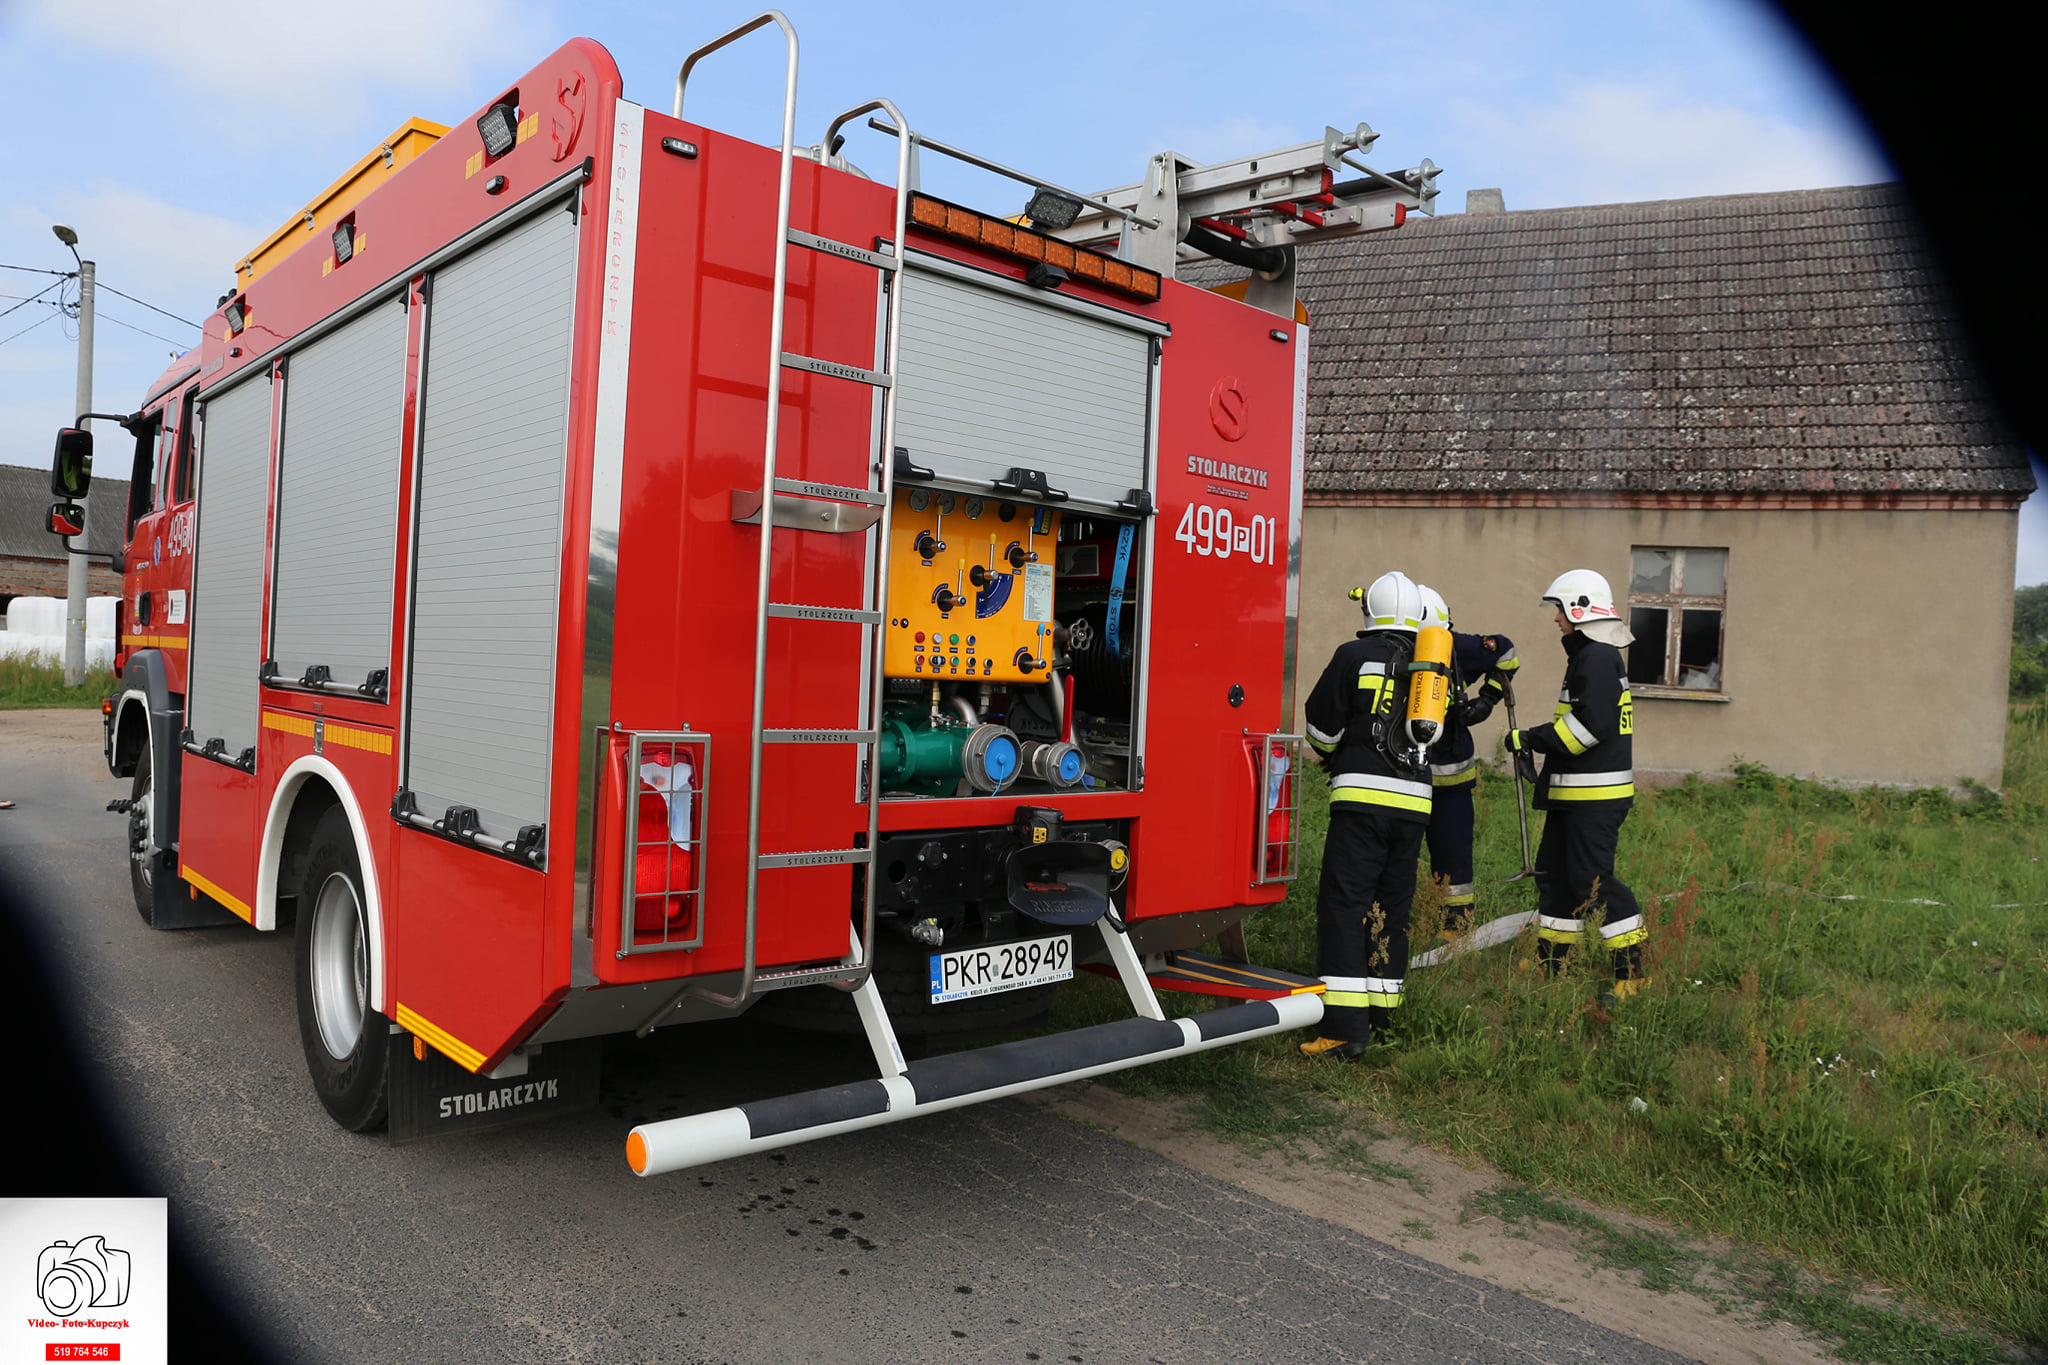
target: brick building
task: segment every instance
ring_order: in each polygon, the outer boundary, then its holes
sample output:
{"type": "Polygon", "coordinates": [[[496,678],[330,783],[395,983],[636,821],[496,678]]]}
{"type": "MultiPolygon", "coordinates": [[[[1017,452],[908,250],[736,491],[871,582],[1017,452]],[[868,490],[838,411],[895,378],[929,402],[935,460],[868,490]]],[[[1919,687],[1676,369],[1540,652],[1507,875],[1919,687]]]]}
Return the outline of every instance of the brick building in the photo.
{"type": "MultiPolygon", "coordinates": [[[[15,596],[66,596],[67,568],[61,542],[45,529],[45,514],[52,500],[49,470],[0,465],[0,615],[15,596]]],[[[88,544],[96,551],[110,552],[118,548],[124,528],[129,486],[127,480],[95,480],[91,490],[88,544]]],[[[90,595],[120,596],[122,584],[104,559],[90,561],[88,584],[90,595]]]]}

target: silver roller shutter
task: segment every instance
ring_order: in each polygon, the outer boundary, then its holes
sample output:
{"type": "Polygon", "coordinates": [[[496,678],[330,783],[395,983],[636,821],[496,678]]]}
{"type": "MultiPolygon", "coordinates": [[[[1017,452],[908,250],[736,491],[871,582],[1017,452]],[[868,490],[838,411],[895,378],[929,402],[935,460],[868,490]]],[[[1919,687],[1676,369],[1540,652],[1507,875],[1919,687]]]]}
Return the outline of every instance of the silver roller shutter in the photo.
{"type": "Polygon", "coordinates": [[[434,275],[429,306],[421,424],[405,780],[423,813],[438,816],[450,805],[474,806],[488,835],[511,840],[523,825],[547,823],[563,482],[576,258],[575,224],[565,212],[550,211],[434,275]]]}
{"type": "Polygon", "coordinates": [[[267,373],[205,400],[187,675],[187,725],[200,745],[219,737],[230,760],[256,745],[259,725],[259,672],[262,656],[261,622],[272,407],[272,380],[267,373]]]}
{"type": "Polygon", "coordinates": [[[899,353],[896,443],[945,478],[985,485],[1016,467],[1044,471],[1051,486],[1098,502],[1114,502],[1146,484],[1150,342],[1145,334],[967,280],[915,269],[906,281],[899,353]]]}
{"type": "Polygon", "coordinates": [[[359,686],[373,670],[388,669],[398,480],[403,430],[407,321],[404,303],[392,299],[292,357],[287,365],[279,461],[278,523],[270,656],[285,679],[299,679],[310,665],[326,664],[335,682],[359,686]]]}

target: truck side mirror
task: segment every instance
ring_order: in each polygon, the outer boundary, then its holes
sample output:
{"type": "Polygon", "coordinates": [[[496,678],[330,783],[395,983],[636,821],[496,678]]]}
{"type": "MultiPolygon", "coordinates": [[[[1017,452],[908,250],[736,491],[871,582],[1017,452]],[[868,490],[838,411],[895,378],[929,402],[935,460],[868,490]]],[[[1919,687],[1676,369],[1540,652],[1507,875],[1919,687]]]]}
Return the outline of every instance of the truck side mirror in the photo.
{"type": "Polygon", "coordinates": [[[75,503],[58,502],[50,505],[47,512],[47,530],[52,534],[68,538],[83,535],[85,527],[85,510],[75,503]]]}
{"type": "Polygon", "coordinates": [[[86,496],[92,477],[93,437],[89,431],[76,428],[63,428],[58,432],[52,465],[51,493],[68,501],[86,496]]]}

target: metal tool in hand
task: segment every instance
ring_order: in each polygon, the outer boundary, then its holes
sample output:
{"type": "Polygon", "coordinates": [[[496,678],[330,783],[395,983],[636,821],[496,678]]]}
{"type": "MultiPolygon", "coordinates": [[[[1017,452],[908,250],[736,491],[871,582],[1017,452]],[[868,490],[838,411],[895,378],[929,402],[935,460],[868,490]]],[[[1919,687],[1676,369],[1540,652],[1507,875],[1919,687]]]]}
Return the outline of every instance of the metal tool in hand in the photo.
{"type": "MultiPolygon", "coordinates": [[[[1535,873],[1532,860],[1526,804],[1523,787],[1525,783],[1517,756],[1510,755],[1510,765],[1514,773],[1517,809],[1522,855],[1522,868],[1516,875],[1500,880],[1500,884],[1508,884],[1532,877],[1535,873]]],[[[1516,718],[1512,680],[1504,681],[1503,692],[1507,710],[1510,730],[1519,729],[1516,718]]]]}

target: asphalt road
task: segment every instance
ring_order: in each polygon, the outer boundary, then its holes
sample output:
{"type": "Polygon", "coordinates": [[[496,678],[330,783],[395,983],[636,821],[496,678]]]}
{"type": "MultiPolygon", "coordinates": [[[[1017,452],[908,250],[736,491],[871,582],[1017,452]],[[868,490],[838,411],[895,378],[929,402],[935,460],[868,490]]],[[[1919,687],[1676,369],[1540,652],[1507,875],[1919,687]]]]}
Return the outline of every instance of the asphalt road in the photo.
{"type": "Polygon", "coordinates": [[[290,937],[234,928],[152,934],[135,915],[125,879],[122,820],[102,807],[126,789],[99,764],[93,713],[0,713],[0,834],[0,872],[66,998],[61,1008],[145,1187],[170,1197],[174,1233],[278,1359],[297,1361],[1131,1361],[1650,1362],[1682,1359],[1213,1180],[1023,1102],[999,1102],[681,1174],[637,1180],[620,1155],[625,1128],[641,1118],[713,1108],[787,1088],[762,1078],[794,1063],[805,1086],[867,1073],[864,1049],[741,1021],[611,1047],[599,1109],[541,1125],[397,1147],[335,1129],[306,1083],[295,1021],[290,937]]]}

